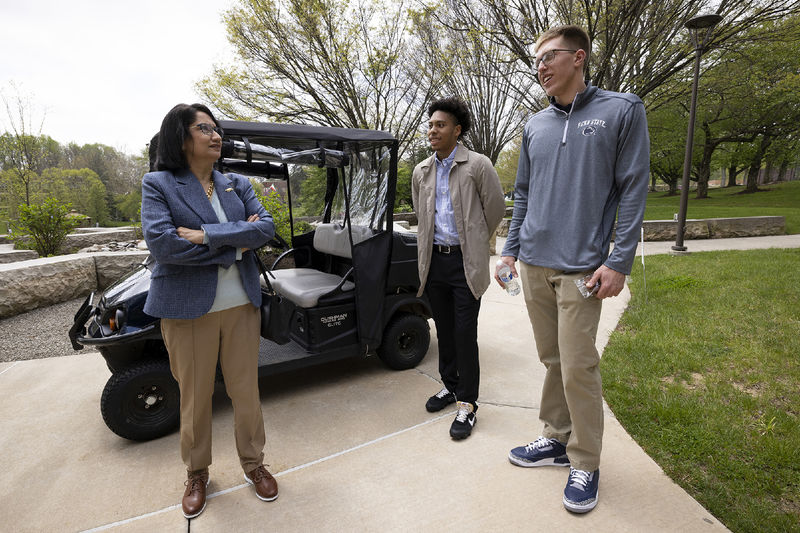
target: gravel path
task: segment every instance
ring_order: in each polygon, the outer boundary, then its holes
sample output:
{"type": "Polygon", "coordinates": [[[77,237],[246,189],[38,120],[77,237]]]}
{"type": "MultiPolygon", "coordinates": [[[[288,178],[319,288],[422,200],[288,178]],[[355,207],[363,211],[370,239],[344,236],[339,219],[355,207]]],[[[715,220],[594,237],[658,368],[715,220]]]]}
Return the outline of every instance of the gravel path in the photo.
{"type": "MultiPolygon", "coordinates": [[[[68,337],[68,332],[73,323],[74,315],[85,298],[80,298],[0,320],[0,362],[4,362],[71,355],[77,353],[73,349],[68,337]]],[[[89,351],[88,347],[82,351],[89,351]]]]}

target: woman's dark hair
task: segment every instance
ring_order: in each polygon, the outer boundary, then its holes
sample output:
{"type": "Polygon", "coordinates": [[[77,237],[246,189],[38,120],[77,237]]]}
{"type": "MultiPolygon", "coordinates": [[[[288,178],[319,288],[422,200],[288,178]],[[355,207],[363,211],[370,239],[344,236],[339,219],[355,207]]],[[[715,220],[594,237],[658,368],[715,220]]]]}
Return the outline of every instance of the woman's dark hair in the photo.
{"type": "Polygon", "coordinates": [[[157,132],[151,139],[148,146],[149,168],[150,173],[157,170],[157,161],[158,139],[159,135],[157,132]]]}
{"type": "Polygon", "coordinates": [[[189,167],[183,150],[184,141],[190,136],[189,127],[195,120],[198,112],[202,112],[208,114],[214,122],[215,126],[219,125],[211,111],[203,104],[196,103],[191,105],[183,104],[178,104],[167,113],[162,122],[158,137],[158,141],[156,166],[157,170],[168,170],[175,171],[189,167]]]}
{"type": "Polygon", "coordinates": [[[466,103],[456,96],[437,99],[431,103],[428,108],[428,117],[432,116],[437,111],[442,111],[451,114],[455,119],[457,125],[461,125],[461,131],[460,138],[467,134],[472,126],[471,113],[466,103]]]}

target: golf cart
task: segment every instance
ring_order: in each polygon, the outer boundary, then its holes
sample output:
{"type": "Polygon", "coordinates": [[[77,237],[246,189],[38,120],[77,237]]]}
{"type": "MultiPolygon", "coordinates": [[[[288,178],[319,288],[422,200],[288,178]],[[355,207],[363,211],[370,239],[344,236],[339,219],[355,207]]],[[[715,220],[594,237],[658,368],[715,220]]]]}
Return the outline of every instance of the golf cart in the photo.
{"type": "MultiPolygon", "coordinates": [[[[425,298],[418,298],[417,249],[416,235],[393,226],[393,209],[397,176],[398,142],[389,133],[365,130],[229,121],[219,121],[224,132],[222,157],[218,163],[220,171],[247,175],[259,182],[266,180],[284,182],[291,232],[291,244],[278,237],[270,244],[285,249],[272,264],[263,264],[262,292],[268,312],[262,312],[262,336],[259,357],[259,376],[267,375],[351,357],[377,355],[390,369],[414,368],[428,352],[430,306],[425,298]],[[300,166],[324,169],[325,189],[323,214],[312,230],[295,236],[290,176],[300,166]]],[[[159,320],[143,312],[151,275],[151,257],[107,289],[96,299],[90,294],[77,312],[69,336],[76,351],[86,346],[98,348],[112,374],[101,396],[101,411],[106,425],[117,434],[131,440],[150,440],[176,430],[179,420],[179,389],[170,372],[168,357],[161,335],[159,320]]]]}

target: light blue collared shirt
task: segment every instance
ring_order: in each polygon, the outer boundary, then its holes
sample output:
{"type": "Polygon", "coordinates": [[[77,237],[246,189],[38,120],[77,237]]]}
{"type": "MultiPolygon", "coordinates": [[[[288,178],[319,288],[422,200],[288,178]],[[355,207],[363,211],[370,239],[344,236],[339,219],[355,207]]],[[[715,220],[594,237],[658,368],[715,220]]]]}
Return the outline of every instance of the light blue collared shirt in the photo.
{"type": "Polygon", "coordinates": [[[441,161],[435,153],[436,170],[435,208],[434,225],[434,244],[451,245],[459,245],[459,240],[453,208],[450,195],[449,182],[449,176],[458,146],[456,146],[447,158],[441,161]]]}

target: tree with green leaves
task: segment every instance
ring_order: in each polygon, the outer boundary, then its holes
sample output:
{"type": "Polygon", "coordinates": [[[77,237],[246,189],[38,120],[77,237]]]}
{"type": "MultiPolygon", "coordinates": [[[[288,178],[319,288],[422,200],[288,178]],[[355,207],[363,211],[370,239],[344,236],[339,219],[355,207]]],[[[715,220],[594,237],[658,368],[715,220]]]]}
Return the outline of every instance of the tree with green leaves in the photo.
{"type": "Polygon", "coordinates": [[[238,5],[227,11],[224,18],[231,43],[237,51],[238,61],[230,67],[216,66],[211,74],[197,85],[202,95],[225,116],[242,119],[262,119],[278,122],[297,122],[339,127],[362,128],[390,131],[401,141],[401,155],[418,128],[427,104],[438,91],[425,82],[425,74],[429,66],[423,53],[416,49],[408,31],[409,21],[406,2],[385,0],[241,0],[238,5]]]}
{"type": "Polygon", "coordinates": [[[21,94],[17,86],[11,82],[12,96],[8,96],[4,90],[1,96],[5,107],[6,123],[3,128],[5,132],[0,136],[0,164],[3,170],[9,171],[12,178],[22,185],[25,193],[25,204],[30,206],[30,183],[43,169],[55,164],[52,160],[54,155],[56,162],[59,156],[58,152],[59,144],[48,136],[41,135],[44,118],[38,121],[33,118],[34,112],[31,98],[21,94]]]}
{"type": "MultiPolygon", "coordinates": [[[[672,98],[672,94],[664,91],[664,84],[675,75],[690,68],[695,53],[683,23],[709,8],[707,0],[665,0],[658,2],[643,2],[639,0],[621,0],[610,2],[576,2],[572,0],[446,0],[449,11],[442,18],[452,20],[451,26],[456,29],[455,21],[464,28],[477,28],[485,39],[505,47],[518,59],[520,72],[529,72],[534,59],[533,45],[540,34],[552,26],[563,24],[576,24],[585,27],[593,44],[588,73],[594,85],[613,91],[631,92],[652,103],[672,98]]],[[[727,0],[718,4],[716,11],[724,21],[713,30],[708,49],[739,46],[752,27],[784,19],[800,12],[800,4],[794,0],[727,0]]]]}
{"type": "Polygon", "coordinates": [[[43,171],[36,183],[37,188],[36,195],[39,200],[52,196],[72,205],[75,210],[90,217],[93,223],[104,225],[110,220],[108,204],[106,202],[106,187],[93,170],[87,168],[75,169],[50,168],[43,171]]]}
{"type": "Polygon", "coordinates": [[[495,166],[503,190],[505,194],[513,194],[516,181],[516,177],[521,147],[521,135],[510,142],[501,153],[495,166]]]}
{"type": "MultiPolygon", "coordinates": [[[[705,72],[701,81],[702,92],[698,101],[698,129],[695,141],[695,169],[698,183],[697,198],[705,198],[708,194],[708,183],[715,151],[724,144],[745,143],[751,146],[746,179],[746,189],[752,192],[756,190],[759,171],[771,145],[778,139],[790,138],[800,132],[800,59],[795,52],[800,43],[800,14],[784,21],[765,23],[747,32],[742,46],[713,52],[712,67],[705,72]]],[[[730,162],[724,155],[722,160],[730,162]]]]}

